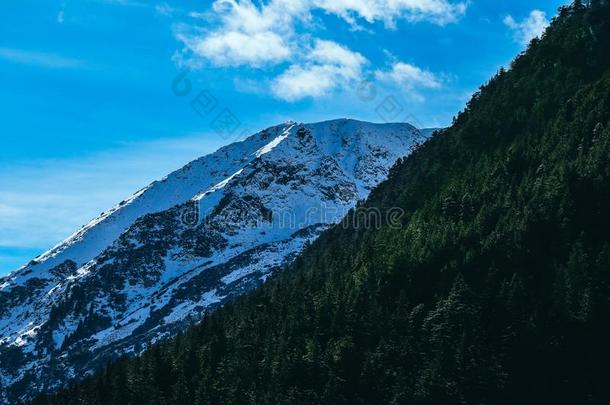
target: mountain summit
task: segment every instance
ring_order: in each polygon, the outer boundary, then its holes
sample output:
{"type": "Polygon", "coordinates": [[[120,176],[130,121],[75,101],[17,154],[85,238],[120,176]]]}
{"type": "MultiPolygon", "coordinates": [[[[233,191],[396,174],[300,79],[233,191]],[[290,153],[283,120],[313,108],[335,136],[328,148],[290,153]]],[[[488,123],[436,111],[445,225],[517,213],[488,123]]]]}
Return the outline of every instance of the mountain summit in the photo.
{"type": "Polygon", "coordinates": [[[277,269],[290,262],[304,247],[332,224],[336,223],[386,177],[392,165],[421,142],[427,133],[407,124],[374,124],[349,120],[337,120],[310,125],[288,123],[264,130],[241,142],[232,144],[197,160],[143,189],[92,221],[56,247],[0,280],[0,383],[14,395],[51,390],[70,378],[81,376],[119,355],[138,353],[151,343],[170,336],[201,318],[202,314],[259,285],[277,269]]]}

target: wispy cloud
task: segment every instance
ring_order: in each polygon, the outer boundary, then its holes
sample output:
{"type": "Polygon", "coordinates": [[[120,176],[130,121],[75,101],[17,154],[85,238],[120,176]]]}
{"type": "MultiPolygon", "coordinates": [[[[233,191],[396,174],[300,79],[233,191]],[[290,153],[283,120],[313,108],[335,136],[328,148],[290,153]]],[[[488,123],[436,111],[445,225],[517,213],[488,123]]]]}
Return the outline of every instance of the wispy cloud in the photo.
{"type": "Polygon", "coordinates": [[[151,5],[144,2],[142,2],[134,0],[95,0],[98,2],[107,4],[112,5],[124,6],[129,7],[142,7],[146,8],[151,7],[151,5]]]}
{"type": "MultiPolygon", "coordinates": [[[[113,206],[147,184],[164,176],[192,160],[215,150],[221,145],[215,138],[205,134],[200,134],[180,138],[141,143],[126,143],[118,149],[76,159],[36,161],[20,164],[0,164],[0,254],[18,259],[24,251],[29,255],[32,251],[43,252],[74,232],[101,212],[113,206]]],[[[14,269],[0,268],[0,274],[14,269]]],[[[34,257],[22,256],[24,262],[34,257]]]]}
{"type": "Polygon", "coordinates": [[[514,19],[511,15],[506,16],[503,21],[505,25],[509,27],[513,32],[515,41],[525,46],[527,46],[531,40],[542,35],[545,30],[549,25],[549,21],[547,20],[545,12],[538,10],[533,10],[528,17],[519,22],[514,19]]]}
{"type": "Polygon", "coordinates": [[[442,81],[434,73],[420,68],[414,65],[398,61],[395,61],[389,70],[379,70],[375,72],[376,79],[383,83],[389,84],[399,88],[407,94],[411,99],[416,100],[423,101],[423,97],[419,94],[419,90],[424,89],[438,89],[442,87],[442,81]]]}
{"type": "Polygon", "coordinates": [[[155,9],[156,13],[163,16],[171,16],[174,12],[175,11],[173,7],[172,7],[167,3],[156,4],[155,9]]]}
{"type": "Polygon", "coordinates": [[[78,59],[65,57],[57,54],[33,51],[11,48],[0,48],[0,59],[15,63],[55,69],[69,69],[86,67],[86,65],[83,61],[78,59]]]}

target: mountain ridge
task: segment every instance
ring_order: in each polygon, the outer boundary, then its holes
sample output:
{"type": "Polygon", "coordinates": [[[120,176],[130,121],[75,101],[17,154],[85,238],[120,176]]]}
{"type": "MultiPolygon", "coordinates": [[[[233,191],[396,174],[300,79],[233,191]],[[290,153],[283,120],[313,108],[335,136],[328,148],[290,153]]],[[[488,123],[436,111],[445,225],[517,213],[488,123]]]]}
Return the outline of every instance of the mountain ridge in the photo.
{"type": "Polygon", "coordinates": [[[169,337],[200,318],[202,314],[259,285],[331,224],[337,221],[385,177],[396,160],[405,155],[423,139],[419,131],[409,124],[375,124],[343,119],[313,124],[288,123],[266,129],[241,142],[229,145],[212,154],[194,161],[163,179],[150,185],[94,220],[68,239],[30,264],[0,279],[0,368],[3,372],[2,385],[18,392],[54,389],[66,377],[75,378],[124,353],[137,353],[152,342],[169,337]]]}

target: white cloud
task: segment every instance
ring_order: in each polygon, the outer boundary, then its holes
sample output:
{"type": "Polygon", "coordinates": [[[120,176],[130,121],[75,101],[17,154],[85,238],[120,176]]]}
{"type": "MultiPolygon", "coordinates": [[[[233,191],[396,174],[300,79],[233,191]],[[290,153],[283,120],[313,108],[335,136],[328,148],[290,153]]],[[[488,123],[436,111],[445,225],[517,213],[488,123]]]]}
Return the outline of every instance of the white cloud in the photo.
{"type": "Polygon", "coordinates": [[[318,63],[337,65],[348,68],[354,71],[359,70],[366,60],[361,54],[352,51],[332,41],[324,40],[316,40],[315,46],[307,56],[308,59],[318,63]]]}
{"type": "Polygon", "coordinates": [[[511,15],[506,16],[503,22],[507,26],[513,31],[515,40],[525,46],[527,46],[532,39],[541,36],[545,29],[549,26],[549,22],[546,17],[546,13],[539,10],[533,10],[528,17],[518,23],[511,15]]]}
{"type": "Polygon", "coordinates": [[[434,90],[439,89],[443,86],[443,82],[438,76],[431,72],[420,68],[411,64],[398,61],[396,60],[388,70],[377,70],[374,77],[382,84],[387,85],[399,90],[403,96],[412,101],[421,102],[425,101],[424,97],[421,93],[422,90],[434,90]]]}
{"type": "Polygon", "coordinates": [[[404,19],[411,22],[416,22],[425,20],[436,24],[443,25],[457,21],[467,10],[467,2],[452,3],[445,0],[315,0],[314,5],[327,12],[336,14],[351,23],[357,18],[361,18],[370,23],[377,21],[383,21],[388,27],[394,27],[396,19],[404,19]]]}
{"type": "Polygon", "coordinates": [[[361,54],[352,51],[332,41],[316,40],[315,46],[308,54],[303,64],[293,64],[272,82],[272,91],[275,96],[286,101],[296,101],[308,97],[317,98],[326,95],[334,89],[348,85],[361,78],[363,65],[368,61],[361,54]]]}
{"type": "MultiPolygon", "coordinates": [[[[179,29],[176,36],[179,40],[185,44],[187,52],[191,52],[195,58],[200,58],[216,66],[240,66],[245,65],[258,68],[269,64],[273,65],[286,61],[292,54],[292,50],[297,47],[293,24],[297,18],[307,19],[305,2],[300,0],[272,0],[269,4],[258,7],[249,0],[242,1],[234,0],[216,0],[213,4],[212,13],[190,13],[191,18],[204,19],[208,22],[215,19],[217,24],[216,28],[202,32],[196,27],[184,26],[179,29]]],[[[189,63],[196,66],[200,62],[196,60],[189,63]]]]}
{"type": "Polygon", "coordinates": [[[9,48],[0,48],[0,58],[11,62],[29,65],[39,66],[49,68],[81,68],[86,66],[82,61],[77,59],[69,58],[54,54],[9,48]]]}
{"type": "Polygon", "coordinates": [[[191,13],[191,17],[205,19],[208,24],[212,22],[213,28],[201,29],[193,26],[177,31],[177,38],[185,44],[187,52],[192,52],[194,56],[217,66],[245,66],[260,67],[266,64],[274,65],[285,61],[299,51],[308,40],[308,33],[297,33],[298,28],[308,28],[308,24],[312,19],[312,12],[317,10],[336,15],[353,25],[357,18],[371,23],[383,20],[387,26],[393,26],[397,19],[404,19],[412,22],[426,20],[440,25],[457,21],[466,11],[466,2],[452,3],[448,0],[270,0],[259,5],[249,0],[217,0],[213,2],[212,13],[191,13]]]}
{"type": "Polygon", "coordinates": [[[424,70],[414,65],[402,62],[395,62],[389,71],[377,71],[376,76],[379,80],[396,83],[406,89],[424,88],[437,89],[441,87],[441,81],[432,72],[424,70]]]}
{"type": "Polygon", "coordinates": [[[288,69],[275,79],[272,85],[272,90],[275,96],[286,101],[296,101],[308,97],[312,97],[316,98],[324,95],[330,90],[337,85],[333,79],[338,73],[334,67],[323,65],[315,65],[303,67],[298,65],[291,65],[288,69]]]}
{"type": "Polygon", "coordinates": [[[291,51],[280,36],[270,31],[255,32],[250,34],[236,31],[221,33],[214,33],[200,40],[186,36],[182,34],[178,36],[195,54],[208,60],[217,66],[238,66],[246,64],[255,67],[260,67],[268,63],[277,63],[285,60],[291,55],[291,51]]]}
{"type": "MultiPolygon", "coordinates": [[[[336,89],[350,85],[361,77],[366,60],[362,55],[332,41],[323,41],[314,37],[313,12],[319,11],[335,15],[352,25],[362,21],[369,23],[381,21],[388,27],[393,27],[398,19],[414,22],[424,20],[441,25],[457,21],[466,12],[467,2],[444,0],[270,0],[258,3],[251,0],[215,0],[210,11],[189,14],[192,18],[206,21],[206,29],[195,25],[183,25],[176,29],[176,38],[185,45],[184,50],[176,55],[176,60],[192,67],[200,67],[207,64],[218,67],[238,67],[265,68],[283,66],[283,70],[274,78],[264,81],[271,84],[271,93],[280,99],[294,101],[309,97],[320,97],[336,89]]],[[[407,71],[408,65],[399,66],[396,71],[388,73],[388,79],[400,79],[403,86],[410,88],[414,86],[425,87],[435,82],[427,71],[407,71]]]]}

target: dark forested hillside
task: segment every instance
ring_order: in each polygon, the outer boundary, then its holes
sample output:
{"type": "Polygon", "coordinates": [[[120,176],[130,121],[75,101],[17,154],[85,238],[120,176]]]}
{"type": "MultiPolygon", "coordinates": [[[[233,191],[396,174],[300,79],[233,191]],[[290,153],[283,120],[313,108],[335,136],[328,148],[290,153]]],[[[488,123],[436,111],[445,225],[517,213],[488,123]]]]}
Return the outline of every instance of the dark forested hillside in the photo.
{"type": "Polygon", "coordinates": [[[387,211],[396,205],[405,211],[401,225],[369,229],[357,225],[334,227],[311,246],[296,264],[254,292],[206,317],[203,322],[170,342],[152,347],[139,358],[121,360],[82,383],[51,396],[37,399],[36,404],[547,404],[610,404],[610,159],[610,5],[605,1],[562,9],[546,34],[479,91],[449,129],[437,134],[392,170],[390,179],[375,190],[365,205],[387,211]]]}

